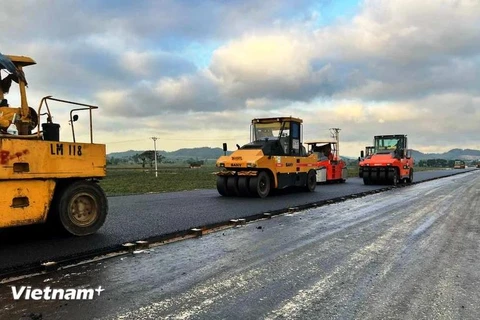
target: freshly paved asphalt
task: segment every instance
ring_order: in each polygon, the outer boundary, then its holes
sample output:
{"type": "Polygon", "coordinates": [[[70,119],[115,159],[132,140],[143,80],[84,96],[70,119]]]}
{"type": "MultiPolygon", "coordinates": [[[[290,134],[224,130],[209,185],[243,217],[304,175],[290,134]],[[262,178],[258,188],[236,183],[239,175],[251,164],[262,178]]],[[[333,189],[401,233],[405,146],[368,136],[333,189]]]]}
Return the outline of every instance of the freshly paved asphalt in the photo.
{"type": "Polygon", "coordinates": [[[169,244],[119,258],[105,260],[10,282],[0,287],[0,319],[177,319],[480,319],[480,270],[477,265],[480,258],[480,226],[479,213],[480,171],[478,171],[384,192],[291,214],[284,215],[217,232],[195,239],[169,244]],[[86,301],[13,299],[13,287],[29,286],[33,289],[53,288],[57,289],[102,287],[105,291],[86,301]]]}
{"type": "MultiPolygon", "coordinates": [[[[86,237],[67,237],[56,234],[44,226],[33,226],[0,230],[0,275],[11,272],[21,267],[32,266],[48,261],[56,261],[81,254],[92,253],[114,247],[127,242],[145,239],[207,225],[245,217],[266,212],[305,204],[371,190],[383,188],[385,186],[365,186],[360,178],[349,178],[345,184],[318,185],[314,193],[302,192],[281,193],[264,199],[250,198],[222,197],[214,190],[202,190],[166,193],[109,197],[109,215],[103,228],[96,234],[86,237]]],[[[419,181],[456,174],[458,170],[416,172],[414,180],[419,181]]]]}

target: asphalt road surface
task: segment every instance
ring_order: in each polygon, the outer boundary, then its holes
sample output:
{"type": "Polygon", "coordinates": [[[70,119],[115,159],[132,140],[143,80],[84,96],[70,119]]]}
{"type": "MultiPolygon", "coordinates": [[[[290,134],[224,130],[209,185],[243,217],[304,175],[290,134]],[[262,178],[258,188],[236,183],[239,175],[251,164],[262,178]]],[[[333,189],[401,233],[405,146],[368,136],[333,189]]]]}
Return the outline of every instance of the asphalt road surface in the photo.
{"type": "MultiPolygon", "coordinates": [[[[215,223],[227,221],[287,207],[291,207],[369,190],[378,189],[385,186],[365,186],[360,178],[351,178],[345,184],[325,185],[319,185],[314,193],[298,192],[283,194],[265,199],[243,198],[231,198],[221,197],[216,190],[198,190],[194,191],[114,197],[109,197],[109,215],[103,228],[96,234],[86,237],[67,237],[56,234],[44,226],[33,226],[0,230],[0,275],[14,271],[21,267],[30,266],[38,266],[41,262],[54,261],[72,257],[77,255],[114,247],[127,242],[139,240],[189,229],[215,223]]],[[[419,181],[459,173],[458,169],[437,171],[419,172],[415,174],[414,180],[419,181]]]]}
{"type": "Polygon", "coordinates": [[[480,258],[480,170],[368,196],[292,214],[283,215],[197,238],[158,247],[139,253],[20,280],[3,285],[0,289],[0,319],[41,318],[46,319],[297,319],[480,319],[480,269],[478,265],[480,258]],[[89,301],[51,301],[13,300],[11,286],[18,288],[23,285],[39,288],[96,288],[100,286],[106,290],[89,301]]]}

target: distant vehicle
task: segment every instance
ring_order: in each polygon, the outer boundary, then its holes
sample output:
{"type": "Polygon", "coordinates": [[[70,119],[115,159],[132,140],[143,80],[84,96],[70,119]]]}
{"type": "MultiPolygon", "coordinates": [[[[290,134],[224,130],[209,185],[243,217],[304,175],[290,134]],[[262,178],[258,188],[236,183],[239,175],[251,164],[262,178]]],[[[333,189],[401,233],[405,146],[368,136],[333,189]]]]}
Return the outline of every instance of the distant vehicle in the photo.
{"type": "Polygon", "coordinates": [[[454,165],[454,169],[465,169],[465,162],[460,160],[456,160],[458,161],[455,161],[454,165]]]}

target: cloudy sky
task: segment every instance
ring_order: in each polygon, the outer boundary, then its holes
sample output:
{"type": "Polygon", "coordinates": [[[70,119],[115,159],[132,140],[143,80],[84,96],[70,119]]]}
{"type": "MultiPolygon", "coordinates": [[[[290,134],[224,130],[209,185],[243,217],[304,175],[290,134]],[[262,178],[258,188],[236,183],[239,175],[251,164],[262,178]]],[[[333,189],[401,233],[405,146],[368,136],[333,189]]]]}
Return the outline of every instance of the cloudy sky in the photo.
{"type": "MultiPolygon", "coordinates": [[[[170,151],[186,147],[217,146],[227,141],[231,147],[248,142],[250,119],[257,117],[290,115],[303,118],[305,141],[328,137],[330,127],[341,127],[342,154],[354,157],[377,134],[406,133],[409,137],[409,147],[425,152],[443,152],[455,147],[480,149],[480,0],[340,0],[286,0],[172,1],[16,0],[3,3],[0,18],[3,22],[0,40],[2,53],[32,56],[38,64],[27,69],[29,104],[37,107],[41,97],[48,95],[98,105],[94,115],[94,135],[97,142],[107,143],[107,152],[152,149],[152,136],[158,136],[157,148],[170,151]]],[[[70,140],[67,105],[52,104],[55,120],[62,125],[62,139],[70,140]]],[[[81,114],[76,129],[86,131],[88,116],[81,114]]],[[[18,101],[15,90],[7,96],[11,105],[18,101]]]]}

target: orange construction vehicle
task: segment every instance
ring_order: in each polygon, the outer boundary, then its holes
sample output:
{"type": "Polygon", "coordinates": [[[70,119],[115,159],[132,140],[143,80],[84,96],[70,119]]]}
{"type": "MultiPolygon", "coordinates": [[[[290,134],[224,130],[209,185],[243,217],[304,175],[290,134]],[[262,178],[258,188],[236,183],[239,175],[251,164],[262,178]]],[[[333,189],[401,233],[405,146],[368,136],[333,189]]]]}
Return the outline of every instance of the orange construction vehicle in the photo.
{"type": "Polygon", "coordinates": [[[314,153],[317,157],[319,159],[317,163],[317,183],[345,182],[348,176],[347,167],[346,162],[341,159],[339,155],[339,133],[340,129],[336,128],[330,128],[334,140],[330,141],[317,141],[307,142],[309,153],[314,153]]]}
{"type": "Polygon", "coordinates": [[[413,181],[414,161],[411,154],[411,150],[407,148],[407,136],[399,134],[395,135],[374,136],[374,154],[366,158],[361,162],[359,175],[363,178],[364,184],[368,185],[373,184],[390,183],[394,185],[400,182],[410,183],[413,181]]]}

